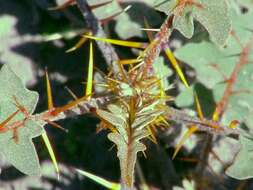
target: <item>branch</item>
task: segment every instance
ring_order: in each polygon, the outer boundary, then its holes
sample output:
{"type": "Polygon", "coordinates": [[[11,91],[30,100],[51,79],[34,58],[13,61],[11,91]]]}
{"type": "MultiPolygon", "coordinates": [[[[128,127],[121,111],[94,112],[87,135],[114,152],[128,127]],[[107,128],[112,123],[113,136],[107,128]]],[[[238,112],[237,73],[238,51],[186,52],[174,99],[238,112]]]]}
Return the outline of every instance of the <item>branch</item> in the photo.
{"type": "Polygon", "coordinates": [[[242,51],[239,58],[239,62],[236,65],[232,73],[227,82],[227,85],[224,93],[223,96],[218,104],[217,104],[215,112],[214,112],[217,116],[217,118],[221,118],[224,112],[225,111],[230,97],[233,93],[233,87],[241,70],[241,69],[245,64],[249,63],[249,57],[252,47],[253,38],[252,36],[250,40],[242,49],[242,51]]]}
{"type": "MultiPolygon", "coordinates": [[[[86,1],[87,0],[76,0],[77,5],[83,16],[88,26],[92,32],[93,35],[98,37],[105,38],[106,38],[106,35],[101,25],[90,9],[86,1]]],[[[96,42],[105,59],[106,63],[108,66],[108,68],[112,68],[114,74],[115,73],[119,73],[119,68],[116,62],[119,61],[119,58],[115,50],[111,44],[97,40],[96,42]]]]}
{"type": "Polygon", "coordinates": [[[92,98],[88,100],[87,99],[86,97],[81,98],[71,102],[61,107],[57,107],[52,109],[53,110],[48,110],[38,114],[32,116],[35,121],[56,121],[60,120],[74,117],[80,115],[82,115],[90,113],[94,113],[96,109],[100,109],[105,107],[108,103],[112,101],[113,98],[112,98],[108,96],[103,96],[105,97],[92,98]]]}
{"type": "Polygon", "coordinates": [[[200,131],[205,132],[210,134],[227,136],[228,135],[233,136],[231,137],[236,137],[240,134],[243,133],[238,129],[234,129],[230,128],[227,126],[223,126],[221,123],[210,120],[203,118],[204,119],[200,119],[197,117],[189,116],[188,114],[183,111],[170,107],[169,107],[167,112],[165,114],[165,119],[166,117],[169,121],[173,121],[178,123],[185,124],[191,126],[193,125],[197,127],[199,132],[200,131]]]}

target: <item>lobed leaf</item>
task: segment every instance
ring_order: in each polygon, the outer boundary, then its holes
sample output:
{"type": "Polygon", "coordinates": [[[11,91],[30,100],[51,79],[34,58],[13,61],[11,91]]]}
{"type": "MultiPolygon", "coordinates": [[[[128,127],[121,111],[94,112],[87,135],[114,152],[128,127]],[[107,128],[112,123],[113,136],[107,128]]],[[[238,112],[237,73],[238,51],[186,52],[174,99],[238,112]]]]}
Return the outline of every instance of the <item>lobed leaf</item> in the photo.
{"type": "Polygon", "coordinates": [[[134,173],[135,165],[137,157],[137,153],[145,151],[146,148],[144,144],[139,141],[141,140],[149,135],[147,128],[147,126],[153,122],[162,114],[161,110],[155,107],[160,103],[158,101],[151,104],[141,109],[138,109],[134,116],[135,118],[131,123],[131,114],[129,108],[126,108],[126,104],[118,104],[120,105],[112,104],[108,105],[108,111],[102,110],[97,110],[97,113],[102,120],[105,120],[117,129],[117,131],[109,133],[108,137],[111,141],[117,145],[117,155],[119,159],[120,163],[122,183],[129,187],[133,187],[134,177],[134,173]]]}
{"type": "Polygon", "coordinates": [[[209,34],[212,41],[216,44],[220,46],[224,45],[228,37],[231,30],[231,19],[229,14],[229,10],[226,0],[194,0],[192,4],[187,4],[183,7],[180,7],[180,4],[178,0],[174,0],[166,1],[161,0],[155,3],[155,7],[160,11],[164,12],[169,15],[175,14],[175,17],[173,23],[174,28],[180,31],[185,37],[189,38],[193,37],[194,29],[193,19],[195,19],[199,22],[205,27],[209,34]]]}
{"type": "MultiPolygon", "coordinates": [[[[253,110],[253,100],[252,91],[253,93],[252,81],[253,65],[251,64],[253,57],[252,39],[253,37],[252,33],[253,25],[251,21],[253,17],[251,13],[241,14],[233,13],[233,20],[232,33],[229,38],[226,47],[223,49],[218,48],[213,44],[209,42],[194,43],[190,43],[177,50],[175,54],[178,59],[187,63],[195,69],[198,82],[208,88],[212,94],[215,102],[219,103],[224,95],[225,90],[230,80],[231,74],[236,70],[239,72],[233,80],[232,90],[222,117],[222,123],[228,126],[231,121],[236,120],[247,125],[248,131],[248,135],[251,136],[253,128],[253,120],[252,116],[253,110]],[[244,49],[247,47],[248,54],[242,53],[242,49],[244,49]]],[[[251,139],[245,139],[245,133],[241,133],[240,141],[242,145],[241,149],[237,156],[235,161],[227,172],[227,174],[239,179],[249,178],[253,176],[249,172],[252,160],[250,159],[252,152],[247,150],[251,139]]],[[[176,103],[179,105],[183,105],[187,95],[184,91],[181,100],[177,99],[176,103]]]]}
{"type": "MultiPolygon", "coordinates": [[[[37,156],[36,151],[32,142],[32,138],[39,136],[43,130],[42,126],[38,123],[30,119],[26,119],[23,124],[23,125],[16,129],[16,135],[13,129],[11,129],[3,133],[0,133],[0,151],[7,160],[11,164],[22,172],[29,175],[40,175],[40,168],[39,161],[37,156]],[[14,136],[17,135],[17,137],[14,136]]],[[[1,88],[0,93],[0,121],[4,121],[10,115],[18,109],[14,103],[14,96],[20,104],[32,115],[38,100],[38,96],[37,92],[31,91],[25,88],[22,82],[12,70],[6,64],[2,66],[0,73],[0,84],[1,88]]],[[[16,121],[24,120],[24,114],[20,111],[9,123],[16,121]]]]}

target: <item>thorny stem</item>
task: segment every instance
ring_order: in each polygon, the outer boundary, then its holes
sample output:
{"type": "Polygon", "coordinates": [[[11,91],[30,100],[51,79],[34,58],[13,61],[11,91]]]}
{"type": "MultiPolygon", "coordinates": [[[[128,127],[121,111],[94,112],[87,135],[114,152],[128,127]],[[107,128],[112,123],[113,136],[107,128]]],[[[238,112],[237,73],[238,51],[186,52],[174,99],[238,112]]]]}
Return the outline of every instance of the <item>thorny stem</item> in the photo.
{"type": "Polygon", "coordinates": [[[204,119],[200,119],[197,117],[189,116],[188,114],[183,111],[169,107],[165,117],[172,121],[189,125],[195,125],[198,129],[198,131],[206,132],[210,134],[228,135],[236,136],[240,134],[241,134],[239,130],[235,129],[232,129],[226,126],[221,125],[219,122],[217,122],[203,118],[204,119]]]}
{"type": "Polygon", "coordinates": [[[228,79],[226,88],[222,98],[218,104],[217,104],[215,112],[219,119],[223,114],[226,109],[230,97],[233,93],[233,86],[235,83],[237,79],[238,75],[241,70],[241,69],[245,64],[249,63],[248,58],[249,60],[249,55],[251,51],[253,39],[253,36],[248,43],[244,46],[240,55],[238,64],[236,64],[236,65],[229,79],[228,79]]]}
{"type": "Polygon", "coordinates": [[[144,56],[143,61],[144,63],[143,68],[143,72],[142,77],[148,77],[154,74],[153,67],[152,69],[152,64],[153,64],[155,59],[160,55],[160,53],[164,48],[167,44],[169,40],[170,35],[171,35],[173,19],[174,19],[174,15],[172,15],[168,17],[167,18],[160,28],[160,30],[156,35],[155,39],[151,43],[146,49],[144,52],[144,56]]]}

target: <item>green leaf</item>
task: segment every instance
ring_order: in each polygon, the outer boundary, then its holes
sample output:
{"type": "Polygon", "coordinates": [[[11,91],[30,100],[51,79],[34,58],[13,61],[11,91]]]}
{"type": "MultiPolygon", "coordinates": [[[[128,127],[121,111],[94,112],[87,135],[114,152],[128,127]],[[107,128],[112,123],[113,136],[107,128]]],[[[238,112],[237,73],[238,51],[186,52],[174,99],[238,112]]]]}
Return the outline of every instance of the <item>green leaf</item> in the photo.
{"type": "Polygon", "coordinates": [[[148,130],[145,128],[151,123],[159,116],[164,112],[160,109],[156,109],[156,106],[161,102],[158,100],[151,104],[138,109],[138,110],[135,114],[135,119],[131,123],[129,118],[131,114],[128,107],[127,109],[125,104],[112,104],[107,107],[109,111],[101,110],[97,110],[97,113],[100,117],[108,122],[118,130],[116,132],[112,132],[108,134],[108,138],[117,145],[117,155],[119,159],[120,163],[122,183],[129,187],[133,187],[134,177],[134,170],[138,152],[143,152],[146,148],[144,144],[139,141],[149,135],[148,130]]]}
{"type": "MultiPolygon", "coordinates": [[[[195,69],[198,82],[202,84],[210,90],[216,103],[220,102],[223,96],[228,83],[225,81],[231,77],[232,72],[239,71],[232,86],[232,94],[229,95],[228,102],[221,121],[224,125],[228,125],[231,121],[236,120],[246,125],[249,130],[249,135],[252,134],[253,128],[253,120],[252,116],[253,110],[253,98],[252,94],[253,90],[252,81],[253,66],[251,62],[253,59],[253,48],[249,46],[249,55],[243,54],[241,56],[242,48],[252,43],[252,35],[253,23],[249,20],[253,20],[253,15],[250,13],[240,15],[233,13],[233,32],[238,38],[231,35],[228,40],[226,47],[223,49],[218,48],[213,44],[209,42],[193,43],[189,43],[176,51],[175,56],[180,60],[185,62],[195,69]],[[235,69],[239,64],[240,68],[235,69]]],[[[239,179],[243,179],[252,177],[252,173],[249,173],[250,169],[247,168],[253,160],[249,148],[252,144],[249,139],[245,139],[244,132],[240,137],[240,141],[242,145],[241,149],[235,161],[232,165],[227,174],[239,179]]]]}
{"type": "MultiPolygon", "coordinates": [[[[11,120],[8,124],[12,123],[16,121],[23,122],[21,126],[16,130],[18,138],[16,140],[12,137],[15,135],[13,128],[3,133],[0,133],[0,151],[4,156],[11,164],[22,172],[29,175],[40,175],[40,167],[37,155],[34,146],[32,142],[32,138],[39,136],[42,132],[43,128],[39,124],[34,121],[30,119],[24,119],[24,114],[20,112],[11,120]]],[[[0,93],[0,121],[2,122],[18,109],[14,102],[14,97],[17,99],[18,103],[24,107],[31,115],[34,110],[38,100],[38,94],[25,88],[21,81],[14,72],[10,69],[8,65],[4,65],[1,69],[0,74],[0,84],[1,88],[0,93]]]]}
{"type": "Polygon", "coordinates": [[[194,4],[189,5],[188,3],[185,7],[179,8],[178,9],[177,0],[165,1],[161,0],[157,2],[155,7],[160,11],[164,12],[169,15],[174,14],[175,16],[173,23],[174,28],[180,31],[185,37],[190,38],[192,37],[194,30],[193,19],[195,19],[203,25],[209,33],[211,40],[218,45],[223,46],[227,39],[231,30],[231,20],[229,14],[229,9],[226,0],[194,0],[194,4]],[[202,5],[201,6],[196,5],[202,5]]]}
{"type": "Polygon", "coordinates": [[[253,176],[253,167],[252,163],[253,153],[253,139],[251,139],[241,136],[240,138],[240,142],[242,147],[238,154],[237,154],[235,159],[232,165],[226,170],[226,174],[230,176],[231,177],[242,180],[245,179],[252,178],[253,176]]]}
{"type": "Polygon", "coordinates": [[[241,9],[241,7],[243,7],[247,9],[248,11],[252,12],[253,10],[253,1],[251,0],[233,0],[235,1],[234,4],[236,4],[239,8],[237,9],[241,9]]]}
{"type": "Polygon", "coordinates": [[[168,76],[169,78],[172,74],[172,70],[166,65],[164,58],[160,56],[160,57],[157,58],[153,64],[154,71],[157,78],[161,80],[162,85],[165,91],[166,90],[167,90],[171,88],[171,86],[168,81],[168,76]]]}
{"type": "Polygon", "coordinates": [[[181,93],[176,97],[175,102],[178,107],[189,107],[194,104],[194,98],[193,94],[194,95],[192,87],[189,89],[188,89],[184,87],[182,91],[181,89],[181,93]]]}
{"type": "Polygon", "coordinates": [[[122,11],[123,10],[119,4],[116,0],[112,0],[110,3],[110,0],[89,0],[86,2],[90,5],[88,6],[96,6],[98,7],[92,9],[92,11],[97,18],[99,20],[103,20],[109,18],[118,13],[122,11]],[[99,6],[96,5],[102,5],[100,6],[99,6]]]}
{"type": "MultiPolygon", "coordinates": [[[[195,69],[197,80],[209,89],[213,91],[214,98],[216,102],[219,102],[224,92],[227,83],[223,82],[229,78],[235,67],[239,62],[239,55],[241,51],[241,46],[234,37],[230,36],[226,48],[222,49],[218,48],[213,44],[209,42],[193,43],[189,43],[176,51],[175,55],[178,59],[187,63],[195,69]]],[[[247,93],[246,91],[251,92],[253,91],[252,82],[252,76],[253,68],[252,64],[247,64],[242,67],[232,91],[238,92],[229,98],[228,108],[224,114],[223,121],[226,124],[235,119],[250,125],[248,126],[253,129],[253,123],[250,115],[252,111],[253,103],[253,99],[251,93],[247,93]]],[[[233,30],[236,36],[240,36],[240,43],[244,46],[248,43],[253,33],[249,30],[253,28],[253,24],[249,21],[253,18],[252,14],[246,14],[244,15],[234,15],[233,30]]],[[[253,53],[250,53],[249,62],[253,57],[253,53]]]]}

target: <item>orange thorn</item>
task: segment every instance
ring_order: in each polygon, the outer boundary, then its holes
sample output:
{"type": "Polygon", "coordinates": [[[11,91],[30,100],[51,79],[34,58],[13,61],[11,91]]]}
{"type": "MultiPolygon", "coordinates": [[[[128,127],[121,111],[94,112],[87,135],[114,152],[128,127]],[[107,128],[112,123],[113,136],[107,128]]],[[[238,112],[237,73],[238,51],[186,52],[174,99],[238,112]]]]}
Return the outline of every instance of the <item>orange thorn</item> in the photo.
{"type": "Polygon", "coordinates": [[[62,127],[58,124],[54,122],[49,120],[45,120],[45,121],[54,127],[58,128],[62,130],[67,133],[68,131],[68,130],[62,127]]]}
{"type": "Polygon", "coordinates": [[[229,125],[229,128],[234,129],[241,123],[237,120],[233,120],[229,125]]]}
{"type": "Polygon", "coordinates": [[[45,69],[46,81],[47,94],[48,102],[48,109],[50,110],[54,108],[53,104],[53,100],[51,86],[49,79],[47,68],[45,69]]]}
{"type": "Polygon", "coordinates": [[[20,110],[17,110],[9,116],[2,122],[0,124],[0,133],[3,133],[7,131],[8,130],[10,129],[6,128],[5,129],[5,125],[11,120],[15,117],[20,110]]]}

